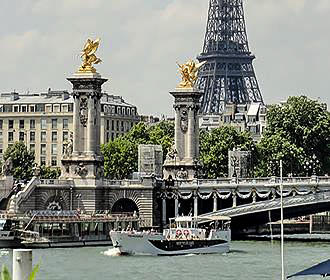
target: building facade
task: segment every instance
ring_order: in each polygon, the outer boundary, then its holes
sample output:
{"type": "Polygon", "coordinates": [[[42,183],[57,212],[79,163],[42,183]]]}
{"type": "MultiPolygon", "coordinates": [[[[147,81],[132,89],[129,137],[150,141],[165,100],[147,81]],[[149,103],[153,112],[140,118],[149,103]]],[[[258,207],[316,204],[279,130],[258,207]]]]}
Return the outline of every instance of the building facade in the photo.
{"type": "MultiPolygon", "coordinates": [[[[40,165],[45,165],[55,167],[59,167],[63,152],[63,143],[68,142],[73,131],[73,97],[66,91],[50,91],[37,94],[1,93],[0,97],[0,160],[2,160],[4,153],[8,147],[18,141],[22,141],[27,146],[29,150],[35,152],[35,161],[40,165]]],[[[101,100],[101,107],[100,144],[104,144],[129,131],[134,125],[140,121],[136,106],[126,103],[122,97],[111,95],[104,93],[101,100]]]]}
{"type": "Polygon", "coordinates": [[[267,113],[267,108],[264,104],[260,103],[252,103],[248,104],[228,104],[224,107],[224,111],[220,114],[200,115],[199,124],[201,129],[214,129],[223,126],[230,126],[234,127],[237,131],[241,132],[246,131],[250,132],[252,137],[255,142],[259,142],[266,127],[267,123],[266,115],[267,113]]]}

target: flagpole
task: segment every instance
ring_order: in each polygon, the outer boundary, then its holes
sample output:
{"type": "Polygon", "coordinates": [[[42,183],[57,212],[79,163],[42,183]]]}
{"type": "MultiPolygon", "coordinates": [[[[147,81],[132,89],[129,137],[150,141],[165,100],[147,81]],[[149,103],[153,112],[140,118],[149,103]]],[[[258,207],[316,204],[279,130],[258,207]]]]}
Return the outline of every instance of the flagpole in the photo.
{"type": "Polygon", "coordinates": [[[281,214],[281,279],[284,280],[285,280],[284,261],[284,233],[283,214],[283,163],[281,159],[280,162],[280,196],[281,200],[280,204],[281,214]]]}

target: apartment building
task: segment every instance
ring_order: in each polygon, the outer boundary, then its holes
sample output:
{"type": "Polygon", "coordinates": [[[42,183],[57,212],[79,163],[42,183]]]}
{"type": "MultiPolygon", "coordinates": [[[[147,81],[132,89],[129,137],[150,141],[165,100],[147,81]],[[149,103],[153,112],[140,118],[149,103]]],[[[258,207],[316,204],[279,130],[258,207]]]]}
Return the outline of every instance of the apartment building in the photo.
{"type": "MultiPolygon", "coordinates": [[[[2,160],[5,151],[7,147],[18,141],[22,141],[29,149],[35,153],[35,160],[38,164],[56,167],[60,165],[63,149],[63,143],[68,140],[73,129],[73,99],[67,91],[53,91],[49,89],[48,92],[35,94],[30,93],[26,94],[13,93],[0,93],[0,160],[2,160]]],[[[127,103],[121,96],[110,95],[105,93],[101,100],[101,130],[100,143],[103,144],[122,135],[131,129],[140,119],[135,106],[127,103]]]]}

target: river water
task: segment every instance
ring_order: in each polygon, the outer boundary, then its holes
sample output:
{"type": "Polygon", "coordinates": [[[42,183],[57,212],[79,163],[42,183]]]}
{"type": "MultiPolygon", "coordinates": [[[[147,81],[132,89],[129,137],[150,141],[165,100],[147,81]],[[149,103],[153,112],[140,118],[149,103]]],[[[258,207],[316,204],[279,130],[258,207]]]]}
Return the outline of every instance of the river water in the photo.
{"type": "MultiPolygon", "coordinates": [[[[33,251],[34,262],[42,264],[37,279],[42,280],[103,280],[107,279],[126,280],[141,279],[145,280],[158,279],[229,279],[241,280],[272,279],[280,279],[280,243],[275,241],[273,243],[260,241],[233,241],[231,248],[231,252],[223,255],[196,255],[165,257],[139,256],[114,256],[114,249],[103,247],[63,249],[42,249],[33,251]]],[[[285,260],[287,273],[291,274],[317,263],[330,258],[330,243],[308,243],[286,242],[285,247],[285,260]]],[[[0,250],[0,263],[11,266],[12,252],[7,250],[0,250]]],[[[322,279],[319,277],[302,277],[299,279],[322,279]]]]}

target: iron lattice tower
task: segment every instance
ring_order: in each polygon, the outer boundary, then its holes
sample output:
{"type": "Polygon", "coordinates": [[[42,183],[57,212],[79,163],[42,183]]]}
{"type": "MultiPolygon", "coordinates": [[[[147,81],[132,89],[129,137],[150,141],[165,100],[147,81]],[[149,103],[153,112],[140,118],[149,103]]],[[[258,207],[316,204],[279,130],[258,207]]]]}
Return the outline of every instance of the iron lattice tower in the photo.
{"type": "Polygon", "coordinates": [[[264,103],[255,74],[252,62],[255,57],[249,50],[244,14],[243,0],[210,0],[207,25],[203,51],[198,57],[199,62],[205,61],[207,62],[200,70],[196,88],[204,92],[202,99],[201,114],[217,114],[222,113],[226,104],[244,104],[254,102],[259,102],[264,103]]]}

